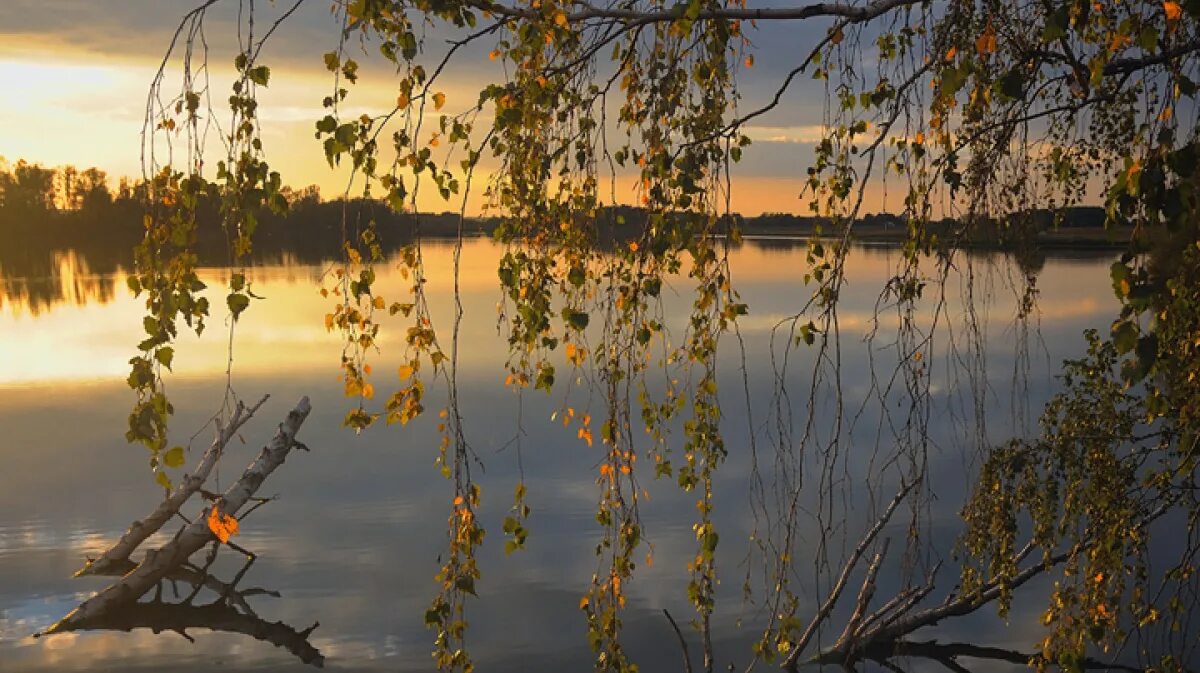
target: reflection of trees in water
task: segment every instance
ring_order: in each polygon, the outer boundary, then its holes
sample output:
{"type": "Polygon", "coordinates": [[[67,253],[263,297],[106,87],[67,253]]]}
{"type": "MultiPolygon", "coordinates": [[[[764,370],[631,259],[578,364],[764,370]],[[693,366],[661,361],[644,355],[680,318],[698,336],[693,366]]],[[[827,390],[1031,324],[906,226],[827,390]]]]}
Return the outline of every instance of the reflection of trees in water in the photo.
{"type": "MultiPolygon", "coordinates": [[[[140,237],[135,221],[140,214],[115,210],[110,224],[91,226],[83,215],[44,216],[38,225],[25,227],[0,249],[0,307],[16,313],[39,314],[59,304],[107,303],[113,300],[116,286],[124,286],[124,276],[133,266],[133,249],[140,237]]],[[[331,203],[312,206],[313,212],[300,212],[291,217],[268,219],[263,225],[264,234],[247,260],[251,266],[297,267],[322,265],[338,255],[341,237],[340,225],[333,227],[334,218],[323,215],[341,204],[331,203]]],[[[201,265],[225,267],[229,262],[226,243],[218,227],[208,227],[198,242],[196,249],[201,265]]],[[[394,221],[391,226],[383,228],[380,237],[386,254],[393,254],[412,240],[412,229],[394,221]]]]}
{"type": "Polygon", "coordinates": [[[0,259],[0,308],[11,306],[14,312],[36,315],[58,304],[67,303],[81,306],[91,303],[108,303],[113,299],[115,278],[121,267],[94,269],[86,255],[74,249],[49,251],[40,255],[28,254],[14,264],[6,259],[0,259]]]}

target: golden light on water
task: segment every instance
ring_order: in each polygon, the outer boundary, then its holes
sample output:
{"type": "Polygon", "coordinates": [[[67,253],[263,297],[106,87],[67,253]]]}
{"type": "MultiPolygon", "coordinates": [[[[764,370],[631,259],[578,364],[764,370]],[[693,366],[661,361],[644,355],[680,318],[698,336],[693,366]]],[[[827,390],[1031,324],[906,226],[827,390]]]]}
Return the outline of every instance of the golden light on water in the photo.
{"type": "MultiPolygon", "coordinates": [[[[143,300],[134,298],[125,286],[123,269],[111,275],[91,274],[85,261],[72,252],[55,256],[56,276],[44,279],[8,279],[3,282],[5,300],[0,311],[0,386],[30,386],[123,380],[142,334],[143,300]],[[52,285],[40,304],[33,304],[27,287],[31,281],[52,285]]],[[[342,344],[338,334],[327,332],[322,321],[337,299],[319,295],[321,275],[331,267],[286,262],[247,271],[255,293],[266,298],[254,302],[234,331],[233,370],[236,374],[286,375],[301,372],[327,372],[334,386],[342,344]]],[[[799,308],[805,295],[804,266],[790,262],[803,248],[781,251],[748,243],[731,252],[733,282],[750,304],[750,314],[739,321],[744,334],[768,332],[799,308]]],[[[501,298],[495,269],[503,249],[486,238],[466,240],[460,282],[467,315],[463,328],[463,362],[497,372],[507,353],[504,337],[497,334],[496,304],[501,298]]],[[[230,271],[219,268],[200,269],[213,310],[204,334],[198,338],[182,324],[171,379],[222,375],[229,363],[229,316],[222,300],[230,271]]],[[[1050,261],[1039,275],[1039,286],[1045,288],[1038,302],[1038,319],[1045,326],[1058,322],[1090,321],[1108,310],[1109,297],[1072,263],[1050,261]]],[[[877,326],[893,325],[898,318],[886,310],[875,316],[873,293],[896,271],[896,251],[859,249],[847,261],[849,303],[838,314],[844,332],[863,334],[877,326]]],[[[424,243],[423,252],[429,279],[426,288],[435,328],[447,332],[451,317],[453,245],[446,241],[424,243]]],[[[379,266],[375,289],[387,302],[406,301],[411,283],[389,262],[379,266]]],[[[977,295],[987,294],[986,311],[1011,317],[1017,297],[1000,272],[977,295]]],[[[387,363],[402,356],[403,318],[384,318],[377,361],[387,363]]],[[[668,313],[683,320],[690,294],[686,278],[670,283],[668,313]]],[[[952,292],[947,309],[953,315],[960,299],[952,292]]]]}

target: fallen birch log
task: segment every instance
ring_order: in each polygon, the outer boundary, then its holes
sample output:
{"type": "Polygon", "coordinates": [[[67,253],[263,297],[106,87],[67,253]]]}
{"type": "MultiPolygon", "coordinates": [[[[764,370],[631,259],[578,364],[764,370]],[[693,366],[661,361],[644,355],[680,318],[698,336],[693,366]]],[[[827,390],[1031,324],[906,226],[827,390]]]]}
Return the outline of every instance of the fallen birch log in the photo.
{"type": "Polygon", "coordinates": [[[227,425],[218,425],[217,436],[193,471],[184,477],[177,487],[158,506],[149,516],[134,522],[120,540],[96,559],[89,559],[83,568],[76,572],[75,577],[94,574],[105,575],[112,569],[125,566],[136,548],[168,522],[195,492],[199,490],[210,474],[227,444],[269,397],[265,395],[258,403],[248,408],[242,402],[238,403],[227,425]]]}
{"type": "MultiPolygon", "coordinates": [[[[196,521],[184,527],[171,542],[156,550],[150,550],[138,565],[121,579],[89,599],[43,633],[50,634],[72,630],[116,608],[134,603],[162,580],[174,569],[187,561],[191,555],[216,539],[207,522],[207,517],[198,517],[196,521]]],[[[235,515],[255,493],[267,476],[283,463],[287,455],[296,444],[295,435],[312,409],[307,397],[303,397],[283,422],[270,442],[241,476],[212,506],[224,515],[235,515]]]]}

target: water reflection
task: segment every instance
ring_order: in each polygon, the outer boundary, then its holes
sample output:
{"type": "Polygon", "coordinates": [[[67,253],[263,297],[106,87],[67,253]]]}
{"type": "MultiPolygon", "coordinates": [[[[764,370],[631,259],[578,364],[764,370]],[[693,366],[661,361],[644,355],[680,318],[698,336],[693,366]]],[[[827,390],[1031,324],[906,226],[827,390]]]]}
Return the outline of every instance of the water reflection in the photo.
{"type": "Polygon", "coordinates": [[[92,303],[104,304],[113,300],[115,279],[124,275],[123,268],[93,269],[85,255],[75,250],[54,250],[42,255],[30,255],[18,258],[22,263],[14,264],[8,260],[0,268],[0,310],[14,314],[28,313],[35,316],[59,304],[66,303],[80,306],[92,303]]]}
{"type": "MultiPolygon", "coordinates": [[[[253,267],[248,274],[260,296],[234,332],[234,381],[246,397],[269,391],[277,401],[312,395],[314,409],[303,438],[313,452],[281,469],[266,488],[282,498],[246,524],[239,543],[261,556],[244,580],[282,592],[284,599],[253,604],[267,624],[323,624],[305,639],[331,666],[355,670],[428,671],[431,634],[422,624],[444,542],[448,487],[432,465],[439,439],[434,413],[402,429],[378,427],[357,437],[340,427],[348,404],[338,386],[340,343],[321,323],[334,300],[321,298],[314,281],[326,270],[319,260],[295,257],[253,267]]],[[[56,293],[76,299],[8,305],[0,313],[0,465],[0,670],[294,670],[296,654],[223,629],[196,631],[195,644],[139,626],[131,633],[92,630],[31,641],[27,635],[46,628],[87,596],[71,575],[85,556],[122,533],[132,513],[144,511],[158,496],[145,471],[145,454],[122,440],[131,394],[122,381],[140,331],[141,308],[115,266],[107,271],[108,293],[56,293]]],[[[596,567],[595,468],[599,455],[549,417],[564,403],[560,395],[515,394],[501,386],[507,344],[496,328],[498,246],[473,238],[464,248],[461,401],[468,439],[484,466],[482,524],[491,532],[481,552],[480,598],[469,607],[471,653],[484,671],[587,670],[592,666],[578,601],[596,567]],[[532,512],[527,550],[505,556],[499,533],[514,483],[523,468],[532,512]]],[[[751,409],[758,424],[772,403],[771,331],[803,302],[804,249],[751,240],[731,254],[733,281],[751,310],[740,324],[747,356],[748,401],[740,392],[740,355],[733,339],[721,347],[721,376],[732,383],[722,401],[730,454],[716,481],[720,585],[714,624],[718,668],[745,666],[762,605],[741,600],[741,579],[760,570],[744,565],[756,519],[747,497],[751,455],[747,434],[751,409]]],[[[992,442],[1029,430],[1013,405],[1037,409],[1054,390],[1058,361],[1083,351],[1082,329],[1103,325],[1116,310],[1108,285],[1109,258],[1047,257],[1038,272],[1039,308],[1033,358],[1022,359],[1013,318],[1022,270],[1001,254],[979,253],[962,259],[949,283],[946,314],[958,316],[967,300],[966,269],[976,274],[973,295],[986,342],[985,408],[992,442]]],[[[680,656],[674,633],[661,611],[668,609],[696,650],[683,569],[694,554],[694,496],[648,476],[643,521],[656,558],[653,567],[641,566],[631,584],[626,625],[629,654],[647,671],[678,669],[680,656]]],[[[977,441],[965,399],[971,392],[953,362],[957,323],[928,352],[935,415],[930,421],[930,475],[939,494],[928,515],[939,553],[948,558],[972,467],[960,447],[977,441]]],[[[876,398],[870,368],[891,366],[890,345],[862,340],[901,318],[876,311],[879,290],[900,263],[896,249],[857,248],[849,259],[841,313],[845,405],[857,410],[876,398]]],[[[176,440],[186,442],[224,395],[227,317],[218,308],[203,338],[181,338],[168,386],[177,409],[176,440]]],[[[972,641],[986,633],[987,644],[1027,651],[1040,636],[1045,585],[1032,582],[1028,600],[1014,605],[1010,627],[986,610],[938,629],[937,637],[972,641]]],[[[887,422],[885,410],[869,406],[848,437],[843,477],[848,485],[846,530],[855,533],[870,523],[865,475],[887,422]]],[[[427,291],[435,326],[449,325],[452,246],[434,241],[423,248],[431,273],[427,291]]],[[[679,333],[688,316],[689,288],[682,279],[665,292],[664,322],[679,333]]],[[[400,362],[400,327],[385,324],[375,371],[394,373],[400,362]]],[[[402,296],[408,283],[388,264],[380,269],[376,289],[388,298],[402,296]]],[[[795,350],[790,384],[802,388],[811,352],[795,350]]],[[[227,471],[247,463],[256,446],[238,446],[226,458],[227,471]]],[[[880,572],[880,597],[901,586],[899,568],[880,572]]],[[[231,271],[214,265],[200,274],[209,287],[220,287],[231,271]]],[[[145,609],[187,624],[197,613],[159,606],[145,609]]],[[[898,545],[907,532],[903,521],[883,531],[898,545]]],[[[260,417],[280,418],[286,409],[270,401],[260,417]]],[[[819,538],[816,522],[799,531],[806,541],[819,538]]],[[[934,307],[924,305],[916,319],[929,323],[934,307]]],[[[146,613],[130,616],[124,624],[149,623],[146,613]]],[[[376,401],[391,384],[381,373],[376,401]]],[[[947,589],[956,581],[950,572],[940,579],[947,589]]],[[[815,596],[810,576],[799,581],[815,596]]],[[[232,578],[238,564],[217,573],[232,578]]]]}
{"type": "MultiPolygon", "coordinates": [[[[264,595],[279,598],[280,593],[259,587],[241,588],[237,584],[246,568],[239,572],[233,582],[224,582],[206,571],[188,563],[166,574],[165,581],[174,593],[175,601],[164,599],[162,583],[150,601],[130,603],[93,618],[66,626],[52,637],[82,631],[115,631],[130,632],[143,628],[154,634],[172,632],[191,642],[196,641],[187,631],[202,629],[212,632],[244,635],[285,650],[305,664],[323,668],[324,658],[309,640],[319,622],[300,630],[282,622],[269,622],[259,616],[249,601],[254,597],[264,595]],[[180,584],[185,595],[181,595],[180,584]]],[[[121,568],[105,574],[121,576],[121,568]]],[[[131,562],[125,570],[134,569],[131,562]]]]}

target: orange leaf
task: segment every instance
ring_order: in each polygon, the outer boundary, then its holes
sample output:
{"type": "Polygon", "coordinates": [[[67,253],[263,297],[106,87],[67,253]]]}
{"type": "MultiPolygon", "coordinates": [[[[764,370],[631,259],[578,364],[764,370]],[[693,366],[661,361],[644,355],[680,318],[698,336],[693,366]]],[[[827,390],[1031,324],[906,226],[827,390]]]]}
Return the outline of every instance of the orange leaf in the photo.
{"type": "Polygon", "coordinates": [[[1168,20],[1172,21],[1176,21],[1180,19],[1182,14],[1182,9],[1179,3],[1171,0],[1164,0],[1163,5],[1164,11],[1168,20]]]}
{"type": "Polygon", "coordinates": [[[208,529],[223,543],[227,543],[230,537],[239,533],[239,526],[238,521],[235,517],[228,515],[223,515],[219,512],[218,508],[215,504],[211,509],[207,521],[208,529]]]}
{"type": "Polygon", "coordinates": [[[997,44],[995,31],[990,22],[984,32],[976,39],[976,46],[977,52],[981,55],[985,55],[995,51],[997,44]]]}

